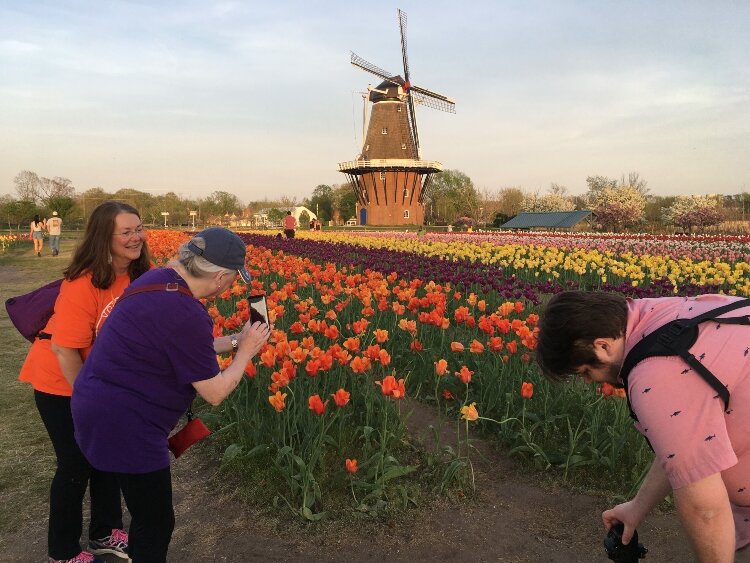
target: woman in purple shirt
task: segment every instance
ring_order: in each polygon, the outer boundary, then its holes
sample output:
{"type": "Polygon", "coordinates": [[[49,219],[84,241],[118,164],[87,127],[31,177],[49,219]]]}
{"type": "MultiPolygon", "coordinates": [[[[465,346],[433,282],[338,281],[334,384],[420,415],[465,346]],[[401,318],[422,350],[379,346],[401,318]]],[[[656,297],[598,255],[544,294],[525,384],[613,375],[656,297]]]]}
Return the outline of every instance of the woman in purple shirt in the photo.
{"type": "Polygon", "coordinates": [[[223,228],[211,228],[203,231],[181,247],[177,259],[163,268],[148,272],[135,281],[113,310],[98,337],[96,344],[76,380],[72,403],[77,442],[90,464],[98,470],[114,473],[118,479],[131,516],[129,554],[133,562],[164,562],[174,526],[168,436],[197,393],[212,405],[218,405],[239,383],[249,360],[258,353],[270,336],[270,327],[266,324],[248,322],[238,334],[214,338],[211,319],[199,299],[214,298],[231,287],[238,275],[247,283],[251,278],[245,267],[245,245],[237,235],[223,228]],[[233,361],[223,372],[219,368],[215,354],[234,351],[233,361]]]}

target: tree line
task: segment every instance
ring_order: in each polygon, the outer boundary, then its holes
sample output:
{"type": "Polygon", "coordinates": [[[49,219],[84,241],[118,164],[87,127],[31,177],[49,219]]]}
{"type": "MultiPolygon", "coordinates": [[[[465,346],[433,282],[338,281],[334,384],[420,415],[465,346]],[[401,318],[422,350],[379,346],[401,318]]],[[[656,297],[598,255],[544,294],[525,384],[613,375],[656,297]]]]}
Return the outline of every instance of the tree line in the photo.
{"type": "MultiPolygon", "coordinates": [[[[582,195],[569,195],[567,187],[553,182],[545,192],[524,190],[519,187],[507,187],[494,191],[477,189],[468,175],[458,170],[446,170],[432,177],[425,202],[425,223],[432,225],[476,225],[499,226],[522,211],[568,211],[586,209],[594,212],[594,227],[615,232],[631,228],[643,229],[645,225],[671,226],[686,231],[708,227],[726,220],[744,222],[746,212],[750,211],[750,194],[702,196],[658,196],[650,194],[646,181],[635,171],[617,178],[596,175],[586,178],[587,192],[582,195]]],[[[14,178],[16,196],[0,196],[0,220],[10,228],[24,226],[37,214],[45,218],[57,211],[69,227],[84,223],[91,210],[102,201],[114,199],[129,203],[138,209],[145,223],[153,225],[164,224],[164,211],[169,213],[167,224],[173,226],[200,225],[221,223],[251,218],[258,210],[264,210],[271,222],[280,221],[287,209],[300,205],[307,207],[323,222],[333,221],[340,225],[356,215],[356,196],[350,185],[316,185],[308,198],[284,197],[242,203],[233,193],[218,190],[203,198],[185,198],[174,192],[155,194],[133,188],[123,188],[110,193],[98,186],[78,193],[70,179],[61,177],[45,178],[25,169],[14,178]]]]}

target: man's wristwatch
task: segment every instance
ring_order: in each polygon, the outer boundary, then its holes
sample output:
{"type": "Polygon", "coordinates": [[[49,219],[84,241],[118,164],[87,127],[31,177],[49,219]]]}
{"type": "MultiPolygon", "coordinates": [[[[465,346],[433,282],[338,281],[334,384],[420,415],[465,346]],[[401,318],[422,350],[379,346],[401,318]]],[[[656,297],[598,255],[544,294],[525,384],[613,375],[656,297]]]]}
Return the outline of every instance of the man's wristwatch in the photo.
{"type": "Polygon", "coordinates": [[[233,335],[230,336],[230,340],[233,353],[237,351],[238,349],[238,341],[237,336],[233,334],[233,335]]]}

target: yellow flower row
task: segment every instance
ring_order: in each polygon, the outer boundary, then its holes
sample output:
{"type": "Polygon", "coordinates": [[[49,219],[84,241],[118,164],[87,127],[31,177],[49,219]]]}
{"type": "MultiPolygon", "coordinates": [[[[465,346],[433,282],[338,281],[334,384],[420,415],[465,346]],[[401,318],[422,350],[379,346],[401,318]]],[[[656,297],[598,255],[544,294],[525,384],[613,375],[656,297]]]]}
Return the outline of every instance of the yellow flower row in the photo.
{"type": "Polygon", "coordinates": [[[506,273],[540,281],[557,281],[583,278],[590,284],[627,282],[635,286],[649,285],[653,280],[666,279],[678,288],[686,284],[707,285],[718,285],[726,294],[750,295],[750,265],[746,262],[727,263],[719,261],[693,260],[688,257],[677,259],[666,256],[625,252],[618,254],[608,250],[583,249],[567,250],[549,246],[512,244],[500,245],[485,241],[476,243],[465,240],[440,241],[410,238],[401,236],[365,236],[347,233],[331,232],[326,233],[300,231],[297,236],[363,247],[415,253],[426,256],[434,256],[453,261],[466,260],[501,267],[506,273]]]}

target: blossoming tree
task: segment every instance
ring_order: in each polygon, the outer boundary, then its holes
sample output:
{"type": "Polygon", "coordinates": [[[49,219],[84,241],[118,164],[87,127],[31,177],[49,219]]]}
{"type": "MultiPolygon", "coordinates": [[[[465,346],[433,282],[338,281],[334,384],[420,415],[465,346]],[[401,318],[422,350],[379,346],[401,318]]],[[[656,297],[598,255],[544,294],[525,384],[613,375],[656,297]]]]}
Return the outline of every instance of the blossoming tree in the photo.
{"type": "Polygon", "coordinates": [[[639,222],[644,214],[646,200],[644,195],[639,190],[632,186],[610,187],[604,188],[598,192],[593,201],[594,211],[597,222],[602,228],[615,231],[631,226],[639,222]]]}
{"type": "Polygon", "coordinates": [[[667,222],[685,229],[690,232],[694,226],[701,228],[717,224],[723,219],[723,212],[718,208],[716,199],[706,196],[691,195],[687,196],[678,196],[673,205],[664,211],[664,219],[667,222]]]}

